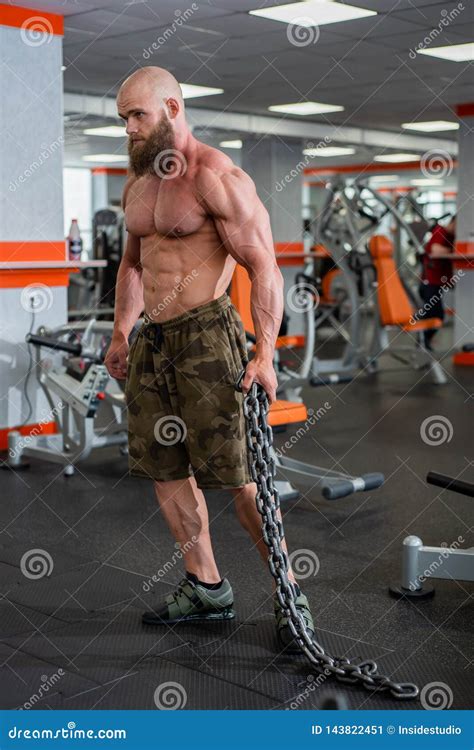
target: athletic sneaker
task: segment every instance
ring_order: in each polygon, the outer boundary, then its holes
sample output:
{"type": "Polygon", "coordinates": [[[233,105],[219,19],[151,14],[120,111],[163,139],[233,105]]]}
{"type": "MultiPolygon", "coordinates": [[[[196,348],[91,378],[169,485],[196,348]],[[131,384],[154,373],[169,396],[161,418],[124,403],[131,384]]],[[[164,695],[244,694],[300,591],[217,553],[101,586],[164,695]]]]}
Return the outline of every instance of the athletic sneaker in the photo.
{"type": "MultiPolygon", "coordinates": [[[[298,644],[291,631],[288,622],[288,618],[285,617],[277,596],[275,594],[274,605],[278,641],[281,647],[285,649],[285,653],[297,653],[301,652],[301,648],[298,644]]],[[[315,633],[313,620],[307,598],[297,586],[298,594],[295,601],[296,608],[302,615],[305,623],[306,631],[311,639],[315,633]]]]}
{"type": "Polygon", "coordinates": [[[229,582],[225,577],[218,589],[209,589],[186,577],[180,581],[175,591],[165,597],[165,601],[153,610],[145,612],[142,617],[142,622],[146,624],[163,625],[185,622],[229,620],[235,618],[235,613],[233,609],[233,593],[229,582]]]}

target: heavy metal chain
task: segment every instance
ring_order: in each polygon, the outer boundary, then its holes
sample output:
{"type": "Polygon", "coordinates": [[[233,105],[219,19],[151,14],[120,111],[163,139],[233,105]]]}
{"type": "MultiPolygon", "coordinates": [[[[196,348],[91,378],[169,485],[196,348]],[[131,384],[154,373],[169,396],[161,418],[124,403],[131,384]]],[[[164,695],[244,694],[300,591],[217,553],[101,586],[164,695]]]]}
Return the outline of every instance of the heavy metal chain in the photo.
{"type": "MultiPolygon", "coordinates": [[[[331,674],[340,682],[352,684],[361,684],[368,690],[390,691],[393,697],[401,700],[414,699],[419,695],[419,688],[413,683],[400,683],[392,680],[387,676],[379,674],[376,662],[372,660],[364,660],[356,663],[345,657],[330,656],[319,643],[308,635],[302,615],[296,608],[295,601],[297,595],[294,585],[288,578],[288,560],[281,543],[284,536],[283,526],[277,515],[280,504],[278,491],[275,486],[275,461],[273,453],[273,439],[272,430],[267,421],[267,415],[269,406],[266,392],[260,384],[254,382],[244,398],[243,408],[246,421],[246,433],[247,445],[251,455],[250,469],[253,481],[257,484],[257,492],[256,501],[258,510],[262,517],[263,539],[269,550],[269,569],[276,582],[278,599],[293,636],[305,655],[318,672],[331,674]]],[[[240,385],[245,371],[241,371],[236,383],[236,389],[241,390],[240,385]]]]}

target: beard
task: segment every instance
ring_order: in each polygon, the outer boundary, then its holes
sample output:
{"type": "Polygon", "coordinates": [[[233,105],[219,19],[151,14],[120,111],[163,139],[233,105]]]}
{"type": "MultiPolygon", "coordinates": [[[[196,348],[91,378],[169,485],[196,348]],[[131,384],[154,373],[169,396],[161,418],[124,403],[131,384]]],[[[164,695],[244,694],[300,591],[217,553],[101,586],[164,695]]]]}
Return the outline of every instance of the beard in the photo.
{"type": "Polygon", "coordinates": [[[159,176],[160,165],[156,161],[158,155],[162,152],[170,150],[174,150],[175,140],[173,129],[165,115],[163,115],[162,119],[151,133],[146,139],[134,144],[129,138],[128,145],[128,150],[130,167],[136,177],[150,174],[159,176]]]}

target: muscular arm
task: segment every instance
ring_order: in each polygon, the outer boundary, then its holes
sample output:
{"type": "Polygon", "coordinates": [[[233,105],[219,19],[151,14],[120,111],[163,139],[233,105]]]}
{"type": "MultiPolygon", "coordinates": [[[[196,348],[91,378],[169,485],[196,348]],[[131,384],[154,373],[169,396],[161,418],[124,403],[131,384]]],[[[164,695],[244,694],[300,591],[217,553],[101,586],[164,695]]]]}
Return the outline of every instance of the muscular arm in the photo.
{"type": "MultiPolygon", "coordinates": [[[[105,364],[111,376],[120,379],[125,379],[127,372],[128,336],[144,308],[143,297],[142,270],[140,263],[140,238],[128,233],[125,251],[118,270],[115,294],[115,303],[114,326],[112,338],[105,360],[105,364]]],[[[122,205],[125,206],[125,199],[129,182],[125,187],[122,205]]]]}
{"type": "MultiPolygon", "coordinates": [[[[140,262],[140,239],[128,232],[126,248],[120,264],[117,276],[115,299],[114,332],[114,337],[127,339],[143,309],[143,297],[142,268],[140,262]]],[[[125,183],[122,200],[122,208],[125,209],[127,193],[133,181],[133,177],[125,183]]]]}
{"type": "Polygon", "coordinates": [[[140,263],[140,239],[134,235],[128,234],[126,248],[119,267],[117,278],[115,300],[114,331],[114,336],[127,338],[144,308],[143,297],[142,270],[140,263]]]}
{"type": "Polygon", "coordinates": [[[273,354],[284,310],[283,289],[284,280],[276,261],[268,213],[258,197],[252,178],[236,166],[226,171],[202,167],[196,179],[199,200],[213,219],[223,245],[232,257],[247,270],[251,281],[251,312],[256,334],[256,354],[249,366],[242,384],[245,393],[254,379],[263,384],[271,402],[276,399],[276,378],[273,368],[273,354]]]}

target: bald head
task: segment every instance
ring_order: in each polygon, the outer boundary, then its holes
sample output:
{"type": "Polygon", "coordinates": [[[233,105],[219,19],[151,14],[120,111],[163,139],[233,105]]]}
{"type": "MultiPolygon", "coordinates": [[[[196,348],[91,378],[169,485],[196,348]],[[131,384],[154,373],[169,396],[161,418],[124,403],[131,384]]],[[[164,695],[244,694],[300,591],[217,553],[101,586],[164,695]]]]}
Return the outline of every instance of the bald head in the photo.
{"type": "Polygon", "coordinates": [[[142,94],[157,98],[161,103],[165,102],[168,98],[173,98],[177,100],[181,107],[185,107],[181,89],[177,80],[170,72],[163,68],[152,66],[147,66],[136,71],[127,78],[121,85],[117,99],[119,101],[123,98],[131,95],[142,94]]]}

